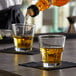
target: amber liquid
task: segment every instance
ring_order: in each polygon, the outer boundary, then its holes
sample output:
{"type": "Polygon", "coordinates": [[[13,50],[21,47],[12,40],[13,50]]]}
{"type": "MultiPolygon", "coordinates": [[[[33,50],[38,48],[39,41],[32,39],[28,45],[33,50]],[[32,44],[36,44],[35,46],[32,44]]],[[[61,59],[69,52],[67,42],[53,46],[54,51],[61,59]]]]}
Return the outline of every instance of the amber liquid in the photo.
{"type": "Polygon", "coordinates": [[[42,59],[43,63],[60,63],[61,59],[61,55],[63,51],[63,48],[40,48],[41,54],[42,55],[42,59]]]}
{"type": "Polygon", "coordinates": [[[52,5],[58,6],[62,6],[68,3],[69,2],[71,1],[69,0],[52,0],[52,5]]]}
{"type": "Polygon", "coordinates": [[[26,37],[13,36],[14,42],[16,48],[32,48],[32,45],[33,37],[30,36],[26,37]]]}
{"type": "Polygon", "coordinates": [[[52,3],[47,0],[39,0],[36,4],[36,6],[40,9],[38,10],[42,11],[46,9],[49,8],[49,7],[51,4],[52,3]]]}
{"type": "Polygon", "coordinates": [[[68,3],[70,0],[39,0],[35,5],[40,9],[38,10],[42,11],[48,8],[50,8],[48,7],[52,5],[57,6],[62,6],[68,3]]]}

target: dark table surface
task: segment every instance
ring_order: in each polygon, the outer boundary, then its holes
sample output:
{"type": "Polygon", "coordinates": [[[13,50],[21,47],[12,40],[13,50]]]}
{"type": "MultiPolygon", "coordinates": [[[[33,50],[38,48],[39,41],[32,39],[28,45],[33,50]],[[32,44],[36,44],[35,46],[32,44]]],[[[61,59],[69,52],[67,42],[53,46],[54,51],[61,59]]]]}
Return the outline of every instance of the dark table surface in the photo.
{"type": "MultiPolygon", "coordinates": [[[[37,61],[41,61],[41,55],[40,54],[32,55],[26,55],[18,54],[14,54],[0,53],[0,70],[3,70],[3,72],[0,71],[0,76],[16,76],[18,75],[9,75],[8,71],[9,72],[20,75],[21,76],[76,76],[76,67],[64,69],[59,70],[47,71],[33,68],[20,66],[17,64],[25,63],[26,62],[37,61]],[[5,74],[5,70],[7,73],[7,75],[5,74]],[[6,75],[3,75],[4,74],[6,75]]],[[[75,38],[73,39],[67,39],[65,44],[65,48],[63,54],[63,60],[65,61],[76,62],[76,39],[75,38]]],[[[0,44],[0,49],[8,48],[13,46],[13,43],[8,43],[10,44],[4,43],[2,44],[0,44]]],[[[37,48],[39,48],[39,46],[38,42],[34,42],[33,46],[37,48]]]]}

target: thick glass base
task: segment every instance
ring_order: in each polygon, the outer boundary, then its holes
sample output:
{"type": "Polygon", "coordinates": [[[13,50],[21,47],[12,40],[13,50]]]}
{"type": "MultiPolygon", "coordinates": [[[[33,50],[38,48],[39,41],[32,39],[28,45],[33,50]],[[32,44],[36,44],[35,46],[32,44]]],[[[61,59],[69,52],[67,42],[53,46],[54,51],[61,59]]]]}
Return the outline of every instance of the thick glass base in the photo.
{"type": "Polygon", "coordinates": [[[14,49],[18,52],[27,52],[32,50],[32,48],[16,48],[14,49]]]}
{"type": "Polygon", "coordinates": [[[61,65],[61,63],[43,63],[43,67],[48,68],[53,68],[57,67],[61,65]]]}

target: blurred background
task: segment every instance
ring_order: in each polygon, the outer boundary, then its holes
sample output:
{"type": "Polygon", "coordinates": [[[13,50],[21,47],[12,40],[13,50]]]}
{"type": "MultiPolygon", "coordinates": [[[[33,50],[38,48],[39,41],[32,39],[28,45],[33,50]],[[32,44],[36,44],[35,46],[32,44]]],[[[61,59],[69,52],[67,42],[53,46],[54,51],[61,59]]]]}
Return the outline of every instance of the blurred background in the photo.
{"type": "MultiPolygon", "coordinates": [[[[41,33],[62,33],[60,32],[68,33],[68,31],[70,24],[67,18],[68,17],[76,16],[76,1],[74,0],[69,0],[71,1],[66,4],[66,5],[59,7],[51,5],[49,8],[43,11],[40,11],[39,15],[38,15],[35,17],[31,17],[29,16],[27,20],[28,23],[31,23],[36,25],[35,33],[38,33],[36,34],[41,33]]],[[[12,0],[14,1],[18,1],[13,3],[15,4],[12,3],[14,2],[11,2],[11,7],[13,5],[21,4],[19,5],[21,5],[20,10],[22,11],[24,17],[25,17],[27,10],[27,9],[31,4],[35,4],[37,0],[12,0]]],[[[3,29],[0,29],[0,34],[5,35],[6,35],[6,32],[8,35],[8,31],[11,31],[8,29],[4,29],[4,26],[3,29]]],[[[18,14],[19,17],[21,15],[17,13],[20,12],[18,10],[20,9],[17,10],[14,11],[16,11],[14,15],[15,16],[18,14]]],[[[76,20],[74,24],[74,27],[75,28],[71,30],[74,30],[75,29],[75,33],[76,31],[76,20]]],[[[10,2],[7,1],[7,6],[9,6],[10,4],[10,2]]],[[[11,22],[10,19],[8,19],[10,24],[8,25],[11,26],[11,22]]],[[[7,9],[10,9],[8,8],[7,8],[6,11],[8,14],[7,9]]],[[[22,18],[18,17],[19,18],[22,20],[22,18]]],[[[0,24],[2,27],[3,25],[0,24]]],[[[4,20],[4,19],[2,16],[3,20],[4,20]]],[[[15,7],[13,8],[15,9],[15,7]]],[[[5,11],[4,9],[3,11],[5,11]]],[[[12,16],[10,18],[13,16],[9,15],[12,16]]],[[[6,19],[7,21],[7,18],[6,19]]],[[[5,27],[5,24],[4,25],[5,27]]]]}
{"type": "MultiPolygon", "coordinates": [[[[28,23],[34,23],[36,26],[36,33],[54,33],[63,32],[67,32],[70,24],[69,23],[67,17],[71,16],[75,16],[76,14],[76,1],[74,0],[70,0],[70,2],[63,6],[59,7],[51,5],[50,8],[49,8],[45,10],[40,12],[39,15],[34,18],[29,17],[28,19],[28,23]]],[[[36,0],[31,1],[33,0],[24,0],[24,4],[23,5],[25,8],[30,5],[31,3],[35,3],[36,0]]],[[[26,10],[25,9],[24,10],[22,6],[21,10],[22,8],[22,12],[24,13],[25,16],[26,10]]],[[[75,23],[74,26],[75,28],[75,23]]]]}

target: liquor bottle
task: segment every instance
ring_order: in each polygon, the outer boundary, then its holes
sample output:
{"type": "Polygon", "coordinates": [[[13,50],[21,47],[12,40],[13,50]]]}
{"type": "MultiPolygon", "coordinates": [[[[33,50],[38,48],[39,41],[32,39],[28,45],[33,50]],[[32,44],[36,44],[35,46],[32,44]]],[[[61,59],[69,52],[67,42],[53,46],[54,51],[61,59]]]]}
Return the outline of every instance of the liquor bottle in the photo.
{"type": "Polygon", "coordinates": [[[28,14],[32,17],[34,17],[38,15],[40,11],[42,11],[48,8],[52,5],[57,6],[62,6],[69,2],[71,0],[39,0],[35,3],[37,4],[32,5],[27,8],[27,14],[28,14]]]}

